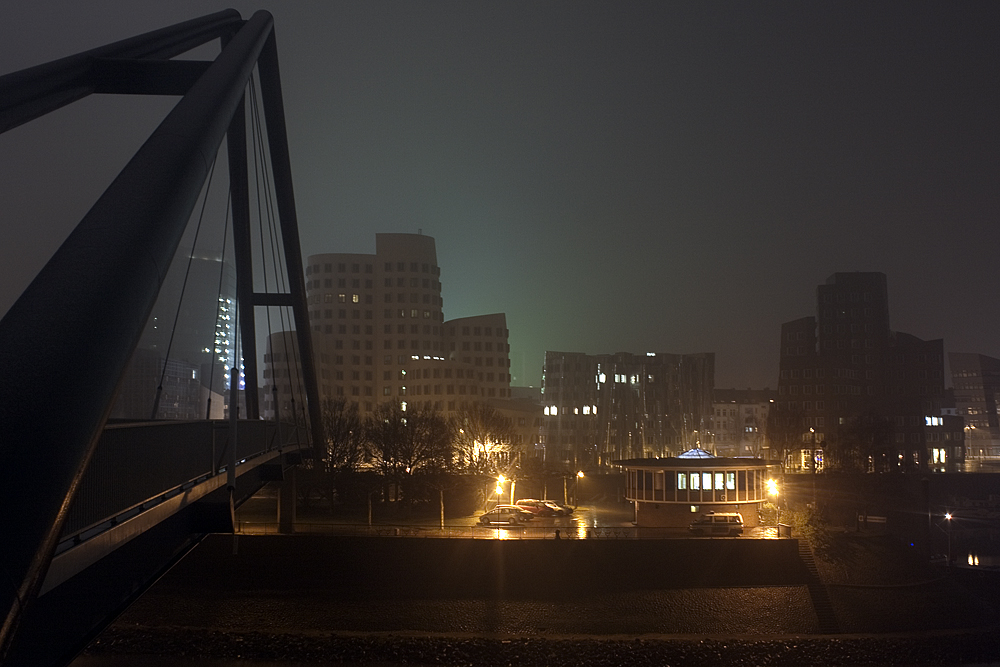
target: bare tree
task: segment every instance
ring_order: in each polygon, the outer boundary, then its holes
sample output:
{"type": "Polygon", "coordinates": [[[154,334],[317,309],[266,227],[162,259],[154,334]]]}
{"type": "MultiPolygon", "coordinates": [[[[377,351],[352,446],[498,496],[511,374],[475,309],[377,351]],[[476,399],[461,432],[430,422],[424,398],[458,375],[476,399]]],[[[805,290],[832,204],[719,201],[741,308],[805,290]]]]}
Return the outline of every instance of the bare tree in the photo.
{"type": "Polygon", "coordinates": [[[386,481],[394,483],[398,500],[401,487],[408,485],[415,473],[427,471],[436,471],[448,466],[452,458],[451,430],[447,421],[436,411],[430,408],[411,408],[404,410],[400,403],[392,402],[378,405],[365,423],[365,437],[368,456],[386,481]]]}
{"type": "Polygon", "coordinates": [[[773,454],[779,461],[783,472],[789,453],[802,448],[802,436],[806,431],[804,411],[798,407],[790,408],[789,404],[776,402],[771,408],[768,414],[767,425],[767,441],[773,454]]]}
{"type": "Polygon", "coordinates": [[[482,403],[474,403],[471,407],[460,410],[453,420],[457,461],[460,468],[477,475],[489,475],[498,472],[500,465],[509,462],[513,438],[513,427],[509,419],[492,406],[482,403]]]}
{"type": "Polygon", "coordinates": [[[870,458],[876,471],[884,471],[884,465],[889,456],[890,427],[888,419],[874,411],[868,411],[853,418],[840,430],[839,437],[834,440],[831,449],[832,465],[839,470],[867,472],[870,458]]]}
{"type": "Polygon", "coordinates": [[[325,464],[328,472],[356,470],[365,455],[362,434],[362,426],[357,404],[342,397],[324,399],[321,408],[324,430],[327,439],[326,458],[325,464]]]}

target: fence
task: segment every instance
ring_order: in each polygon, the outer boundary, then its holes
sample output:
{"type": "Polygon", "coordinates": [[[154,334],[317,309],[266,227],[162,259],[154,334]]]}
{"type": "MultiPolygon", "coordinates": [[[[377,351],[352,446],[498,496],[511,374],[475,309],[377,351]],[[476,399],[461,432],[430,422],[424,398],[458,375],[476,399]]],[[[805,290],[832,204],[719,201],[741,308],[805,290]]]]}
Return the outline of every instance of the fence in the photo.
{"type": "MultiPolygon", "coordinates": [[[[296,521],[294,533],[307,534],[326,534],[348,536],[428,538],[495,539],[511,540],[566,539],[657,539],[688,538],[692,535],[686,528],[673,528],[628,526],[545,525],[541,526],[521,525],[513,527],[461,526],[448,526],[408,524],[378,524],[374,525],[339,523],[313,523],[296,521]]],[[[255,535],[279,534],[279,524],[275,522],[246,521],[237,519],[236,534],[255,535]]],[[[772,529],[771,534],[764,530],[747,536],[769,538],[779,537],[772,529]]],[[[781,536],[790,537],[790,526],[787,532],[781,536]]],[[[711,539],[740,539],[715,537],[711,539]]]]}

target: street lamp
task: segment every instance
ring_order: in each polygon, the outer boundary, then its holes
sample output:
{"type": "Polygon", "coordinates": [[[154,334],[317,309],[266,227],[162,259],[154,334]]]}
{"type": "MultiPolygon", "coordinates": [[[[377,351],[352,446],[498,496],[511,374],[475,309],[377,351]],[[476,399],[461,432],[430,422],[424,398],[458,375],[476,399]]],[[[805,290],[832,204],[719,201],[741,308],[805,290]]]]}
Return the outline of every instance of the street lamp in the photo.
{"type": "Polygon", "coordinates": [[[766,482],[767,490],[767,494],[774,497],[774,501],[776,513],[776,518],[775,523],[779,539],[780,537],[780,517],[779,494],[779,490],[778,483],[773,479],[768,479],[766,482]]]}
{"type": "Polygon", "coordinates": [[[952,532],[952,515],[950,512],[946,512],[944,516],[947,522],[948,550],[948,559],[947,564],[950,569],[952,562],[951,542],[952,532]]]}
{"type": "Polygon", "coordinates": [[[497,497],[497,503],[498,505],[502,503],[502,496],[504,492],[503,483],[506,481],[504,475],[500,474],[497,479],[497,484],[495,490],[497,497]]]}
{"type": "Polygon", "coordinates": [[[574,508],[578,508],[579,496],[579,491],[580,481],[584,476],[584,471],[578,471],[576,475],[577,479],[575,491],[574,496],[574,508]]]}
{"type": "MultiPolygon", "coordinates": [[[[973,448],[975,447],[975,431],[976,427],[973,425],[968,425],[964,427],[966,439],[966,445],[965,449],[966,453],[966,460],[972,459],[974,462],[977,457],[973,448]]],[[[980,467],[982,464],[982,450],[979,451],[980,467]]]]}

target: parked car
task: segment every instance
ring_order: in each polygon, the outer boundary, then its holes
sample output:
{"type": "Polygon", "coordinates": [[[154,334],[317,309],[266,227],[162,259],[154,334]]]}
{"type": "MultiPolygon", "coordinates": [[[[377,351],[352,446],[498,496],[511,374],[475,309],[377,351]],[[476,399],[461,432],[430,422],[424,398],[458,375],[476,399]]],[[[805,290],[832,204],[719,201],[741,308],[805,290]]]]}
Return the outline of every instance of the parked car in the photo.
{"type": "Polygon", "coordinates": [[[570,515],[574,512],[574,508],[570,506],[560,503],[556,501],[548,500],[543,500],[542,502],[546,503],[553,507],[557,515],[564,516],[570,515]]]}
{"type": "Polygon", "coordinates": [[[742,535],[744,528],[743,518],[740,513],[728,512],[710,512],[703,515],[689,526],[689,530],[696,535],[725,536],[737,536],[742,535]]]}
{"type": "Polygon", "coordinates": [[[498,506],[484,513],[479,519],[480,524],[488,526],[514,526],[519,525],[525,521],[522,515],[523,511],[513,506],[498,506]]]}
{"type": "Polygon", "coordinates": [[[498,505],[493,509],[500,508],[506,508],[513,509],[517,510],[522,521],[529,521],[535,518],[536,514],[532,512],[527,508],[516,505],[498,505]]]}
{"type": "Polygon", "coordinates": [[[556,515],[558,510],[544,501],[532,499],[521,499],[516,501],[515,505],[528,511],[534,515],[543,517],[556,515]]]}

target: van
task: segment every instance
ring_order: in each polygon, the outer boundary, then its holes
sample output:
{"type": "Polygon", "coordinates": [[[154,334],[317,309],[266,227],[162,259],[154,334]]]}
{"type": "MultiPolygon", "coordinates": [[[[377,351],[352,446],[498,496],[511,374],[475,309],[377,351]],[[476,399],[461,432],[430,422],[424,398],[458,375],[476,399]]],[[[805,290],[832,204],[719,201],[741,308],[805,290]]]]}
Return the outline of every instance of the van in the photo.
{"type": "Polygon", "coordinates": [[[742,514],[733,512],[708,512],[690,524],[689,529],[694,535],[725,536],[738,536],[743,534],[744,527],[742,514]]]}

